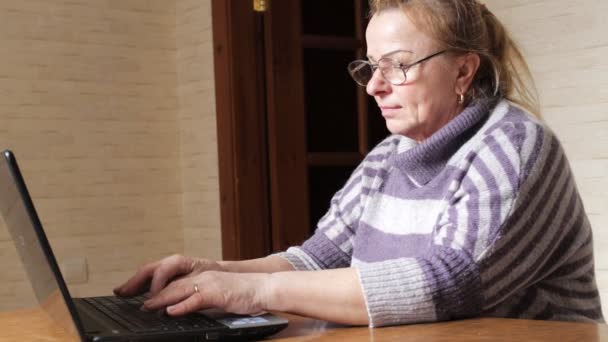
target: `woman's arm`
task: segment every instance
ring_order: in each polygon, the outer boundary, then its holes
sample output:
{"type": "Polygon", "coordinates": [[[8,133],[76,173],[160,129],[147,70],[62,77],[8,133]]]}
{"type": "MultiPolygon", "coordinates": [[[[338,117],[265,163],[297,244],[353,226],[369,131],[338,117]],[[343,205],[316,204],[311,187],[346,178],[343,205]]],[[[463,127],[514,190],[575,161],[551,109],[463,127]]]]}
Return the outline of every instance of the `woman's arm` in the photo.
{"type": "Polygon", "coordinates": [[[318,271],[296,271],[272,273],[235,273],[211,271],[202,273],[196,276],[184,278],[173,282],[156,295],[145,302],[145,309],[153,311],[165,308],[170,315],[180,315],[208,308],[216,307],[239,314],[253,314],[268,310],[288,312],[344,324],[357,325],[368,325],[368,316],[362,291],[356,269],[352,268],[339,269],[318,271]]]}
{"type": "Polygon", "coordinates": [[[294,269],[292,265],[285,259],[276,255],[271,255],[266,257],[248,260],[238,261],[220,261],[216,262],[222,267],[222,269],[228,272],[245,273],[269,273],[287,271],[293,271],[294,269]]]}
{"type": "Polygon", "coordinates": [[[338,269],[317,271],[282,272],[274,273],[269,276],[268,284],[269,288],[265,308],[271,310],[286,312],[349,325],[367,325],[369,320],[364,298],[356,268],[342,268],[338,269]]]}

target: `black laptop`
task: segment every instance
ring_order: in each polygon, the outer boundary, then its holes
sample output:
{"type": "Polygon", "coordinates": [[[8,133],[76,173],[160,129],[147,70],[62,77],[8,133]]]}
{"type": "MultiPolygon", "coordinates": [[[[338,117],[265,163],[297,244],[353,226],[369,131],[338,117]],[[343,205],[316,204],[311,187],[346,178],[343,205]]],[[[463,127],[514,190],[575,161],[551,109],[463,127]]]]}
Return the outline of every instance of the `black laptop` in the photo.
{"type": "Polygon", "coordinates": [[[40,305],[54,319],[70,333],[84,341],[135,341],[140,340],[197,341],[247,339],[259,339],[275,333],[286,327],[288,323],[286,319],[270,314],[255,316],[244,316],[212,310],[194,313],[179,317],[171,317],[161,313],[145,312],[139,310],[145,297],[121,298],[113,296],[78,298],[71,297],[31,199],[13,153],[4,150],[0,167],[0,211],[9,230],[40,305]]]}

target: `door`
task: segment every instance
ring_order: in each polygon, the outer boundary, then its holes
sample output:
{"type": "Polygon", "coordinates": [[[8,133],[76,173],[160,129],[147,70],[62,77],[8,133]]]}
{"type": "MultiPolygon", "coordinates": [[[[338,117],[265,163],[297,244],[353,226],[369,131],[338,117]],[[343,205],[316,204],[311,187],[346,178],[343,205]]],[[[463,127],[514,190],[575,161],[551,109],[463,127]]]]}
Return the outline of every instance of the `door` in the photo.
{"type": "MultiPolygon", "coordinates": [[[[224,190],[222,186],[222,227],[225,259],[256,257],[302,243],[314,231],[316,223],[328,208],[330,198],[345,182],[350,174],[371,148],[388,134],[381,116],[372,99],[350,79],[345,67],[351,61],[365,56],[364,35],[367,10],[367,0],[272,0],[265,12],[255,13],[250,10],[244,17],[236,7],[251,2],[235,0],[223,2],[218,0],[212,4],[228,8],[231,25],[244,25],[249,19],[250,31],[232,27],[233,32],[250,32],[253,27],[259,36],[244,42],[245,46],[256,40],[248,53],[243,53],[244,45],[232,47],[240,52],[227,63],[234,69],[250,75],[240,74],[241,78],[232,75],[232,79],[251,80],[242,87],[255,86],[256,91],[246,88],[252,97],[258,97],[253,107],[258,108],[253,118],[250,109],[232,110],[232,124],[219,127],[223,113],[218,100],[218,131],[220,150],[229,144],[221,141],[231,136],[233,163],[237,174],[246,167],[249,181],[255,181],[254,177],[262,177],[257,184],[246,186],[242,177],[233,182],[230,194],[235,194],[232,216],[224,220],[224,190]],[[239,127],[239,117],[248,118],[249,125],[240,130],[257,129],[256,133],[248,132],[246,138],[234,137],[235,127],[239,127]],[[257,68],[242,68],[243,60],[249,60],[248,56],[256,60],[257,68]],[[265,242],[255,241],[256,251],[243,245],[255,236],[265,242]],[[255,172],[250,169],[257,165],[246,160],[266,161],[255,172]],[[241,150],[233,146],[249,144],[241,150]],[[256,158],[243,153],[256,153],[256,158]],[[241,247],[233,243],[235,236],[241,247]],[[256,214],[247,214],[252,207],[256,214]]],[[[235,171],[226,167],[229,163],[220,161],[220,177],[235,171]]],[[[218,58],[220,40],[216,40],[216,86],[218,82],[218,58]]],[[[214,7],[214,40],[216,28],[216,11],[214,7]]]]}

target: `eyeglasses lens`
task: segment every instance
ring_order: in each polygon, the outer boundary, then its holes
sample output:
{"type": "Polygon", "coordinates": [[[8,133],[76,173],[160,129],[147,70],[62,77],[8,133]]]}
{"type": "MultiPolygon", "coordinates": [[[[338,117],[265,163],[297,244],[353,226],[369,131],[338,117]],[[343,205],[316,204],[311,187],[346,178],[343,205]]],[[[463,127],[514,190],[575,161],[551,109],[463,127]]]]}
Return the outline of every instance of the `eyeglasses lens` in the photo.
{"type": "Polygon", "coordinates": [[[373,75],[374,70],[373,70],[371,65],[363,61],[352,61],[348,66],[348,70],[355,82],[365,87],[371,79],[373,75]]]}
{"type": "MultiPolygon", "coordinates": [[[[348,70],[355,82],[363,86],[367,85],[373,76],[375,68],[367,62],[363,61],[353,61],[348,66],[348,70]]],[[[379,61],[378,67],[381,71],[382,76],[390,83],[396,85],[401,84],[405,82],[405,74],[401,68],[395,66],[391,60],[383,60],[385,59],[379,61]]]]}

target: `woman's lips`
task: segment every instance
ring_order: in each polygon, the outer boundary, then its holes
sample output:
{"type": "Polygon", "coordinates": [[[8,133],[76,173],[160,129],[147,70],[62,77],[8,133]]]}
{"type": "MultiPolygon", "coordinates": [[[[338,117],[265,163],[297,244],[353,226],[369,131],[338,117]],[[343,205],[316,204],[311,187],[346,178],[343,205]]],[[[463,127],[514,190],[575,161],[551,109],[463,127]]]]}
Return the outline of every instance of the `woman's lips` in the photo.
{"type": "Polygon", "coordinates": [[[403,107],[399,106],[379,106],[380,110],[381,108],[382,116],[386,118],[395,116],[395,114],[403,107]]]}

